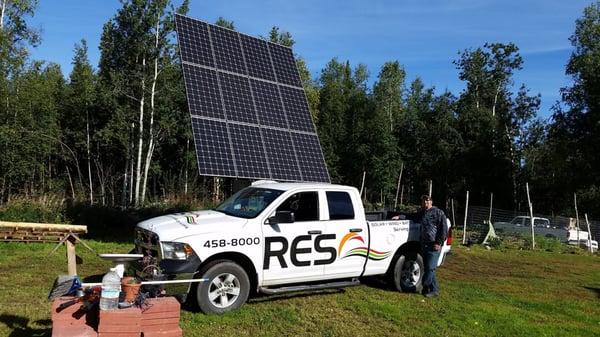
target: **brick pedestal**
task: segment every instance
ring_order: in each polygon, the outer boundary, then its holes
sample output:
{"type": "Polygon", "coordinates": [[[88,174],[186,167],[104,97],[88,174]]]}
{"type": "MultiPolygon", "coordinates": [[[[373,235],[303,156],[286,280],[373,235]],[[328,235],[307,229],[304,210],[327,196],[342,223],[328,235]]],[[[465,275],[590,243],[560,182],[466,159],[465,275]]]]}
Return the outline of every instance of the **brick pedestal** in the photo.
{"type": "Polygon", "coordinates": [[[73,297],[61,297],[53,301],[51,310],[52,328],[52,337],[96,337],[97,335],[95,329],[97,325],[98,309],[97,307],[89,312],[81,310],[81,303],[73,303],[71,302],[77,298],[73,297]]]}
{"type": "Polygon", "coordinates": [[[131,308],[110,310],[105,311],[101,310],[99,316],[98,337],[141,337],[141,310],[137,307],[129,307],[131,308]]]}
{"type": "Polygon", "coordinates": [[[173,297],[167,297],[148,299],[142,309],[135,307],[103,311],[96,306],[94,310],[87,312],[81,310],[81,302],[66,306],[62,305],[75,299],[75,297],[62,297],[53,301],[52,308],[52,337],[182,337],[183,333],[179,326],[180,314],[180,303],[173,297]]]}
{"type": "Polygon", "coordinates": [[[156,298],[148,299],[142,309],[141,325],[143,337],[182,337],[182,331],[179,326],[180,314],[180,303],[173,297],[162,297],[160,298],[156,298]]]}

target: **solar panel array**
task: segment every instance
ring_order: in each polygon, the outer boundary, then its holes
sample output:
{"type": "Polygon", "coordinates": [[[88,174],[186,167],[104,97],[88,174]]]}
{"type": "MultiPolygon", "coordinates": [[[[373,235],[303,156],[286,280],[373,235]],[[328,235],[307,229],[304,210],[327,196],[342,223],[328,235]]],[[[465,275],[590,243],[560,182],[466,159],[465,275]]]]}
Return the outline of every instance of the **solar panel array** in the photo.
{"type": "Polygon", "coordinates": [[[199,168],[202,175],[290,181],[330,182],[320,145],[310,114],[307,101],[291,49],[286,47],[177,14],[175,20],[189,108],[192,118],[192,125],[199,168]]]}

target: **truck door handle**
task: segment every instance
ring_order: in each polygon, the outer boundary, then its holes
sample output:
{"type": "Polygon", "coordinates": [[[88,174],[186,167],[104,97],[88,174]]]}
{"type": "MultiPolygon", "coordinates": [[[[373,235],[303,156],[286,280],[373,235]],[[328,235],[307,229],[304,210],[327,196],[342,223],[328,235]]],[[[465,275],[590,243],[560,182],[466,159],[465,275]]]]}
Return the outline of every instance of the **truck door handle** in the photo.
{"type": "Polygon", "coordinates": [[[362,232],[363,229],[361,228],[353,228],[348,231],[350,232],[354,232],[352,233],[358,232],[362,232]]]}
{"type": "Polygon", "coordinates": [[[322,231],[320,230],[311,230],[307,232],[309,233],[307,234],[313,235],[322,234],[322,231]]]}

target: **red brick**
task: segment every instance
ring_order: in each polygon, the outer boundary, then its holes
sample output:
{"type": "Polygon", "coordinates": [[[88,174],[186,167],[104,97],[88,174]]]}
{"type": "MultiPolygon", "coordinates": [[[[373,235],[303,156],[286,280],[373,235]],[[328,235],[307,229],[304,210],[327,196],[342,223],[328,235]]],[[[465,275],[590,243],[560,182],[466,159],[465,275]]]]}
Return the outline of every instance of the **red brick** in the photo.
{"type": "Polygon", "coordinates": [[[100,320],[105,319],[110,319],[115,317],[122,318],[137,319],[141,318],[141,312],[140,308],[136,307],[130,307],[130,308],[110,310],[100,310],[100,320]]]}
{"type": "Polygon", "coordinates": [[[143,337],[182,337],[183,335],[181,328],[176,328],[176,329],[161,331],[155,331],[157,330],[149,331],[144,331],[142,334],[143,337]]]}
{"type": "Polygon", "coordinates": [[[179,318],[172,318],[168,319],[148,320],[143,320],[141,323],[142,328],[148,326],[166,325],[170,325],[179,326],[179,318]]]}
{"type": "Polygon", "coordinates": [[[98,327],[98,332],[128,332],[126,333],[135,332],[141,332],[141,325],[137,322],[133,322],[130,324],[117,325],[107,324],[103,324],[101,323],[98,327]]]}
{"type": "Polygon", "coordinates": [[[110,333],[98,333],[98,337],[139,337],[142,335],[139,333],[117,333],[112,333],[108,332],[110,333]]]}
{"type": "Polygon", "coordinates": [[[180,304],[175,297],[160,297],[158,298],[151,298],[146,300],[143,306],[142,313],[145,314],[151,314],[163,312],[180,311],[180,304]]]}
{"type": "Polygon", "coordinates": [[[77,326],[69,325],[59,325],[53,324],[52,331],[52,337],[97,337],[97,334],[93,327],[85,325],[75,325],[77,326]]]}
{"type": "Polygon", "coordinates": [[[146,313],[142,312],[142,320],[153,320],[157,319],[174,318],[180,318],[180,311],[178,310],[176,311],[163,312],[151,313],[146,313]]]}
{"type": "Polygon", "coordinates": [[[78,302],[70,305],[66,307],[59,309],[60,305],[65,304],[72,301],[76,299],[76,297],[62,297],[55,299],[52,303],[51,314],[52,320],[61,319],[71,319],[72,315],[80,310],[82,303],[78,302]]]}

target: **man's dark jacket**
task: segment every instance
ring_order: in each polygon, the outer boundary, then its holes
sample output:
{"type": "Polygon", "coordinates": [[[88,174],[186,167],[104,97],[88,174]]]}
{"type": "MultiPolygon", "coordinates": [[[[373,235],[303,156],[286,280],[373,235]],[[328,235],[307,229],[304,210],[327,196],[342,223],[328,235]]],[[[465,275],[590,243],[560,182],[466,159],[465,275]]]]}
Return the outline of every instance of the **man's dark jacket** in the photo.
{"type": "Polygon", "coordinates": [[[434,206],[427,210],[421,210],[417,215],[416,221],[421,223],[421,242],[426,243],[435,243],[442,245],[446,240],[448,232],[446,216],[443,211],[434,206]]]}

